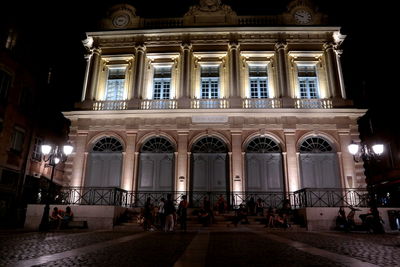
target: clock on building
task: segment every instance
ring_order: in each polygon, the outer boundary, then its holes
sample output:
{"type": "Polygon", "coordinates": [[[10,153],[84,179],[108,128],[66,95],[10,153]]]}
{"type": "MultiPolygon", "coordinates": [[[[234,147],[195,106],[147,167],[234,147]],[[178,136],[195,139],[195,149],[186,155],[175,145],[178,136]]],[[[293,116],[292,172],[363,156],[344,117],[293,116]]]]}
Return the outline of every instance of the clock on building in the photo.
{"type": "Polygon", "coordinates": [[[121,15],[116,15],[113,19],[113,25],[116,27],[122,27],[126,26],[129,22],[129,16],[125,14],[119,14],[121,15]]]}
{"type": "Polygon", "coordinates": [[[297,9],[293,14],[294,19],[297,24],[309,24],[312,20],[312,16],[310,12],[306,9],[297,9]]]}

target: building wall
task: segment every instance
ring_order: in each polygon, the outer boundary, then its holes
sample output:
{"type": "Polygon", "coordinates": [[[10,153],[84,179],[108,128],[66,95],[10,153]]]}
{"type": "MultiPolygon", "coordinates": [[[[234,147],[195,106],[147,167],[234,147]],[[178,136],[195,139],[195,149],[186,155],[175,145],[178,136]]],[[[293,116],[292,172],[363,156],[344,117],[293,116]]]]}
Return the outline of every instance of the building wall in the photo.
{"type": "Polygon", "coordinates": [[[115,136],[124,142],[122,188],[128,190],[136,190],[139,152],[143,140],[150,136],[166,135],[176,145],[175,160],[175,190],[189,190],[190,174],[191,144],[201,136],[217,136],[226,142],[228,149],[230,190],[243,191],[246,179],[245,164],[245,144],[251,136],[269,136],[278,142],[282,149],[286,192],[300,189],[299,145],[306,137],[320,136],[328,140],[334,148],[339,163],[340,183],[342,187],[364,187],[362,164],[355,164],[346,147],[354,140],[359,140],[356,119],[366,111],[352,108],[352,101],[346,99],[339,59],[340,45],[346,36],[340,35],[340,28],[323,25],[323,15],[306,2],[294,0],[288,7],[288,11],[276,16],[264,17],[240,17],[229,7],[213,0],[211,7],[193,6],[183,18],[148,20],[136,16],[134,7],[119,4],[103,23],[109,31],[91,32],[83,43],[87,50],[87,68],[81,102],[76,104],[76,110],[63,113],[71,122],[70,138],[76,149],[65,170],[66,185],[83,186],[88,156],[92,144],[102,136],[115,136]],[[267,64],[268,75],[269,99],[250,99],[249,66],[267,64]],[[116,101],[104,101],[109,66],[123,66],[126,70],[125,75],[124,98],[116,101]],[[314,66],[318,82],[318,99],[301,99],[297,71],[299,65],[314,66]],[[152,99],[153,78],[154,68],[161,65],[171,66],[171,95],[169,99],[159,100],[152,99]],[[219,66],[219,99],[201,99],[201,66],[219,66]],[[312,19],[305,21],[296,21],[295,10],[306,9],[312,19]],[[113,18],[119,18],[120,12],[127,12],[128,19],[123,25],[113,24],[113,18]],[[175,20],[176,26],[162,28],[175,20]],[[159,26],[152,29],[151,23],[159,26]]]}

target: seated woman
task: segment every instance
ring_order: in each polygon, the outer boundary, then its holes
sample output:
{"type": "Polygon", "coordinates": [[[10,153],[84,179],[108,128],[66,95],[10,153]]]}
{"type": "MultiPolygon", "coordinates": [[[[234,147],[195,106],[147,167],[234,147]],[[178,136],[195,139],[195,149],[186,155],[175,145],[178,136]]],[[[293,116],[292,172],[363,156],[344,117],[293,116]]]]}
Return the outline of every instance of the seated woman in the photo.
{"type": "Polygon", "coordinates": [[[65,211],[64,215],[61,220],[61,228],[66,228],[68,227],[68,223],[73,220],[73,213],[70,207],[68,206],[65,211]]]}
{"type": "Polygon", "coordinates": [[[61,214],[61,210],[57,210],[59,209],[56,207],[54,207],[53,211],[50,216],[49,218],[50,224],[50,228],[58,228],[60,221],[62,218],[61,214]]]}
{"type": "Polygon", "coordinates": [[[338,215],[336,219],[336,228],[339,230],[347,230],[348,228],[347,220],[345,211],[343,206],[339,208],[338,215]]]}

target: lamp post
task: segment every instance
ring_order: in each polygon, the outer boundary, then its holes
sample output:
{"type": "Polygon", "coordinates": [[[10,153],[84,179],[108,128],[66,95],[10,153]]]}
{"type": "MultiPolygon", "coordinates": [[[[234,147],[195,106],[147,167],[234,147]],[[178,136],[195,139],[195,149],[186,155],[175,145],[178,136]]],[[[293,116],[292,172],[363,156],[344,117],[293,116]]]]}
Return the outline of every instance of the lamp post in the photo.
{"type": "MultiPolygon", "coordinates": [[[[354,161],[358,162],[361,160],[368,163],[373,160],[378,159],[381,154],[383,153],[384,149],[384,144],[375,144],[370,147],[366,144],[362,142],[359,144],[352,142],[352,144],[348,145],[348,150],[353,156],[354,161]]],[[[369,206],[370,206],[373,218],[373,222],[372,229],[374,233],[382,233],[384,232],[377,207],[377,202],[375,196],[375,191],[373,186],[370,177],[367,177],[367,188],[369,196],[369,206]]]]}
{"type": "Polygon", "coordinates": [[[72,146],[68,144],[63,146],[62,152],[58,146],[51,147],[53,146],[45,144],[41,146],[41,150],[43,155],[43,159],[47,164],[47,165],[52,167],[51,175],[50,184],[46,193],[45,205],[41,221],[39,228],[40,231],[47,231],[49,228],[49,221],[50,203],[52,191],[53,185],[52,187],[54,175],[56,165],[67,160],[67,157],[71,154],[73,150],[72,146]]]}

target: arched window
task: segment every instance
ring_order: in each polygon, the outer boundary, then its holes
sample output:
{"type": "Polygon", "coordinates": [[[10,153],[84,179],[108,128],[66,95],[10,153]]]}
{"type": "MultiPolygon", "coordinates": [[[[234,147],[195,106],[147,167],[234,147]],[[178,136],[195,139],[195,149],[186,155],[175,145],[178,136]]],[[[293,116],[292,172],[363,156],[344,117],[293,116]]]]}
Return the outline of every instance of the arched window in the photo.
{"type": "Polygon", "coordinates": [[[194,153],[227,153],[227,148],[224,142],[223,143],[220,139],[213,137],[204,137],[196,142],[193,146],[192,151],[194,153]]]}
{"type": "Polygon", "coordinates": [[[175,150],[174,146],[172,145],[170,141],[163,137],[156,137],[152,138],[147,141],[142,145],[141,152],[156,153],[173,153],[175,150]]]}
{"type": "Polygon", "coordinates": [[[123,151],[123,147],[120,141],[113,137],[104,137],[102,138],[96,142],[92,149],[92,152],[121,152],[123,151]]]}
{"type": "Polygon", "coordinates": [[[310,137],[303,141],[301,145],[300,146],[299,151],[305,153],[315,153],[330,152],[334,152],[333,148],[332,147],[329,142],[320,137],[310,137]]]}
{"type": "Polygon", "coordinates": [[[271,139],[267,137],[257,137],[253,139],[248,143],[246,150],[247,153],[272,153],[281,152],[281,150],[279,146],[276,142],[271,139]]]}

